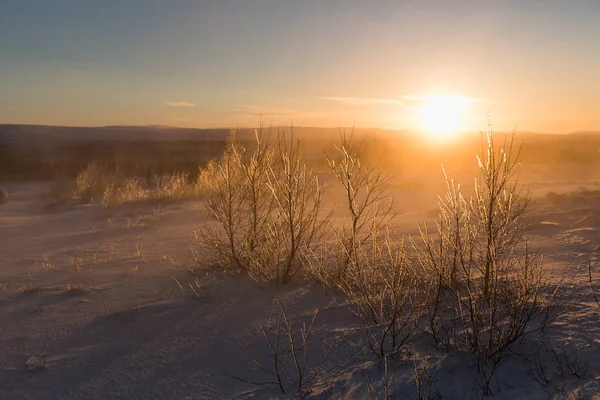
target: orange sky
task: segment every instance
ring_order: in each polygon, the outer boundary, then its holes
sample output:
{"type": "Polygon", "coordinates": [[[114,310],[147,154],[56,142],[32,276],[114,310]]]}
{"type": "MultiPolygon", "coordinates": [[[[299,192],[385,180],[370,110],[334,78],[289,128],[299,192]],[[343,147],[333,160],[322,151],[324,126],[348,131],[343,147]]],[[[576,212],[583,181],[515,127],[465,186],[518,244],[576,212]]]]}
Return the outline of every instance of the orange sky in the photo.
{"type": "Polygon", "coordinates": [[[0,14],[0,82],[0,123],[47,124],[84,126],[153,124],[196,127],[257,126],[261,113],[266,124],[334,127],[350,125],[399,129],[417,129],[422,126],[416,115],[420,97],[433,93],[446,93],[474,99],[465,110],[464,130],[484,130],[488,111],[496,128],[558,133],[581,130],[600,130],[600,4],[597,0],[529,2],[520,1],[426,0],[418,2],[339,0],[324,1],[254,0],[223,0],[219,2],[168,2],[154,0],[108,3],[34,0],[35,7],[22,1],[9,3],[0,14]]]}

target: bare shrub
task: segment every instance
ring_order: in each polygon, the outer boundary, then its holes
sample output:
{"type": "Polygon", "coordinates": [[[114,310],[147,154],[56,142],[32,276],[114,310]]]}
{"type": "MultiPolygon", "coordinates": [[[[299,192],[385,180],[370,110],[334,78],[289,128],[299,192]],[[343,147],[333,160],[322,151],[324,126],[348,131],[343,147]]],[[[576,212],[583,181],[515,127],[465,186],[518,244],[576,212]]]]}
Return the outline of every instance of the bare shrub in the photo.
{"type": "Polygon", "coordinates": [[[103,194],[105,186],[102,181],[102,177],[106,175],[106,168],[102,163],[93,161],[89,163],[86,168],[79,173],[76,178],[75,188],[73,193],[73,197],[83,202],[92,201],[97,196],[103,194]]]}
{"type": "Polygon", "coordinates": [[[532,345],[532,352],[524,357],[529,366],[528,374],[536,381],[549,396],[552,396],[562,392],[561,384],[556,382],[556,378],[563,379],[574,377],[579,378],[584,376],[587,372],[590,365],[589,361],[582,360],[577,354],[567,350],[566,341],[557,344],[552,342],[544,333],[537,335],[537,339],[532,345]]]}
{"type": "Polygon", "coordinates": [[[120,216],[112,216],[108,218],[109,226],[116,228],[147,228],[153,226],[157,222],[163,210],[159,204],[157,207],[153,207],[151,210],[132,214],[127,214],[120,216]]]}
{"type": "Polygon", "coordinates": [[[350,265],[357,262],[357,253],[363,250],[371,244],[374,235],[384,230],[395,214],[393,207],[393,199],[389,189],[390,175],[382,168],[361,162],[360,153],[364,141],[356,143],[353,139],[353,131],[348,134],[341,130],[339,142],[334,146],[337,151],[337,156],[327,156],[327,164],[329,169],[343,188],[346,208],[348,212],[347,222],[342,224],[336,228],[335,234],[337,245],[334,261],[328,260],[326,268],[323,264],[312,264],[322,268],[312,268],[313,275],[328,287],[336,286],[336,282],[344,278],[350,265]]]}
{"type": "Polygon", "coordinates": [[[198,182],[206,193],[205,211],[216,224],[214,227],[208,226],[197,227],[194,232],[194,242],[192,246],[192,255],[195,263],[201,266],[213,262],[228,272],[248,271],[247,256],[252,256],[253,250],[266,233],[267,219],[271,212],[272,198],[263,195],[267,186],[267,176],[270,166],[270,145],[260,129],[256,131],[256,151],[251,157],[252,167],[245,163],[244,148],[240,145],[236,131],[232,131],[223,155],[220,159],[200,171],[198,182]],[[247,178],[249,174],[244,171],[251,168],[256,179],[252,181],[247,178]],[[202,251],[207,248],[208,254],[202,251]]]}
{"type": "Polygon", "coordinates": [[[475,194],[468,200],[460,193],[460,186],[449,180],[447,196],[440,199],[440,217],[437,222],[437,231],[433,235],[426,226],[422,227],[421,244],[414,243],[421,266],[431,274],[429,325],[436,340],[448,348],[453,347],[466,350],[475,356],[480,374],[479,384],[484,394],[491,394],[491,380],[498,366],[510,355],[513,344],[530,334],[544,329],[552,323],[558,310],[556,299],[559,285],[552,285],[546,277],[542,258],[531,253],[525,238],[526,227],[523,217],[530,203],[529,195],[523,192],[518,182],[518,153],[513,153],[513,141],[506,138],[503,148],[497,149],[491,129],[486,136],[486,145],[483,157],[479,158],[479,179],[475,180],[475,194]]]}
{"type": "Polygon", "coordinates": [[[253,151],[248,154],[238,141],[237,133],[233,130],[223,157],[200,174],[207,195],[206,212],[217,225],[200,227],[195,230],[191,254],[198,265],[206,265],[208,259],[230,272],[245,272],[258,282],[272,281],[278,283],[286,283],[295,277],[302,267],[301,252],[319,242],[328,218],[320,216],[323,206],[323,188],[319,185],[316,175],[306,167],[306,163],[299,152],[298,142],[294,140],[293,131],[289,139],[282,132],[278,137],[276,151],[270,139],[270,130],[265,133],[262,129],[256,131],[253,151]],[[203,253],[202,249],[208,249],[209,254],[203,253]]]}
{"type": "Polygon", "coordinates": [[[315,351],[312,337],[313,333],[315,320],[318,314],[318,309],[315,310],[308,324],[303,323],[299,326],[289,317],[282,303],[278,301],[278,305],[280,312],[277,321],[274,325],[268,325],[258,324],[269,349],[271,359],[269,367],[264,366],[255,359],[253,361],[256,368],[270,376],[271,380],[257,382],[241,377],[233,377],[247,383],[258,385],[274,385],[278,387],[282,395],[300,398],[306,398],[310,396],[321,379],[321,374],[330,355],[333,346],[338,338],[334,338],[327,343],[322,343],[322,351],[315,351]]]}
{"type": "Polygon", "coordinates": [[[275,206],[268,225],[267,235],[259,250],[264,256],[257,258],[263,262],[252,264],[254,270],[258,272],[263,279],[280,283],[287,283],[294,278],[304,265],[301,256],[303,251],[311,250],[314,246],[319,244],[325,232],[329,215],[321,215],[324,208],[323,197],[324,187],[319,184],[316,174],[307,168],[305,160],[299,153],[299,142],[294,139],[293,128],[289,140],[282,132],[278,137],[278,146],[277,161],[269,168],[268,185],[271,191],[275,206]]]}
{"type": "Polygon", "coordinates": [[[101,202],[101,204],[107,208],[110,208],[115,206],[119,204],[118,192],[118,188],[116,188],[114,184],[112,184],[105,188],[101,202]]]}
{"type": "Polygon", "coordinates": [[[172,201],[177,202],[187,198],[192,198],[195,194],[195,186],[189,182],[189,173],[178,172],[173,174],[165,181],[161,181],[153,194],[153,200],[158,201],[172,201]]]}
{"type": "Polygon", "coordinates": [[[18,290],[19,292],[24,293],[38,293],[43,291],[43,288],[39,286],[30,283],[19,287],[18,290]]]}
{"type": "Polygon", "coordinates": [[[397,381],[394,373],[390,373],[388,358],[384,357],[382,361],[380,374],[379,378],[375,382],[367,375],[363,373],[367,382],[367,391],[368,395],[371,400],[391,400],[396,398],[396,391],[397,381]]]}
{"type": "Polygon", "coordinates": [[[214,184],[213,179],[218,164],[218,160],[210,160],[206,165],[198,167],[198,173],[195,184],[195,189],[196,193],[201,194],[209,194],[212,186],[214,184]]]}
{"type": "MultiPolygon", "coordinates": [[[[406,360],[412,377],[409,382],[413,384],[417,400],[429,400],[442,398],[441,397],[436,387],[436,383],[438,379],[438,372],[437,365],[433,364],[430,359],[421,355],[416,353],[413,349],[407,349],[406,360]]],[[[398,386],[400,382],[395,373],[390,370],[390,360],[387,356],[383,358],[380,366],[378,379],[374,381],[363,371],[365,377],[367,382],[367,390],[369,398],[373,400],[386,400],[398,398],[397,393],[398,386]]],[[[414,399],[416,398],[405,394],[403,398],[414,399]]]]}
{"type": "Polygon", "coordinates": [[[198,278],[194,278],[193,282],[189,282],[184,286],[177,278],[173,276],[173,278],[181,290],[192,298],[195,299],[201,299],[205,298],[205,290],[198,278]]]}
{"type": "Polygon", "coordinates": [[[123,186],[118,186],[113,183],[106,187],[103,194],[102,203],[105,207],[112,207],[120,204],[141,202],[148,201],[151,197],[150,191],[144,187],[140,180],[136,178],[132,178],[125,180],[123,186]]]}
{"type": "Polygon", "coordinates": [[[430,359],[419,354],[412,350],[411,349],[409,364],[412,376],[412,383],[414,384],[418,400],[428,400],[441,397],[436,389],[436,383],[438,378],[438,374],[437,366],[431,363],[430,359]]]}
{"type": "Polygon", "coordinates": [[[108,207],[126,203],[161,202],[179,202],[183,200],[198,197],[197,184],[189,182],[189,174],[180,172],[176,172],[168,177],[166,180],[161,180],[155,190],[151,190],[145,186],[139,178],[131,178],[127,179],[119,186],[111,184],[105,188],[102,204],[108,207]]]}
{"type": "Polygon", "coordinates": [[[64,290],[65,292],[74,293],[84,293],[89,291],[90,289],[88,285],[77,283],[69,283],[65,286],[64,290]]]}
{"type": "Polygon", "coordinates": [[[340,142],[335,146],[339,154],[336,158],[328,156],[328,166],[343,188],[348,214],[347,224],[342,224],[335,232],[337,246],[332,252],[319,256],[313,253],[307,254],[307,264],[311,273],[327,287],[339,289],[350,298],[352,310],[360,322],[365,334],[367,346],[383,363],[387,363],[388,358],[405,349],[412,339],[424,314],[421,278],[410,255],[406,250],[403,241],[393,241],[387,226],[395,214],[389,186],[389,175],[381,168],[362,163],[360,159],[361,143],[353,143],[352,134],[340,133],[340,142]]]}
{"type": "Polygon", "coordinates": [[[30,370],[34,370],[45,369],[46,365],[45,356],[40,354],[41,355],[33,355],[28,358],[25,362],[25,366],[30,370]]]}
{"type": "Polygon", "coordinates": [[[396,242],[387,234],[384,239],[374,239],[370,248],[366,251],[360,248],[348,268],[344,279],[339,281],[338,287],[350,298],[352,310],[360,322],[364,331],[368,348],[382,361],[406,349],[413,339],[425,311],[419,274],[413,267],[413,263],[402,242],[396,242]]]}
{"type": "Polygon", "coordinates": [[[393,201],[389,188],[389,175],[384,169],[360,162],[361,142],[354,144],[352,134],[340,133],[340,141],[335,147],[338,152],[337,157],[328,157],[327,162],[330,170],[343,188],[348,217],[334,232],[335,240],[333,249],[327,249],[321,253],[309,252],[304,255],[310,273],[327,287],[339,290],[350,299],[350,308],[357,318],[365,335],[365,345],[379,360],[385,372],[378,383],[368,381],[370,398],[380,398],[380,390],[386,399],[393,396],[393,378],[389,374],[388,367],[391,357],[407,349],[417,333],[421,321],[426,312],[423,279],[419,271],[414,268],[414,260],[405,247],[404,241],[393,241],[389,229],[389,223],[394,216],[393,201]]]}

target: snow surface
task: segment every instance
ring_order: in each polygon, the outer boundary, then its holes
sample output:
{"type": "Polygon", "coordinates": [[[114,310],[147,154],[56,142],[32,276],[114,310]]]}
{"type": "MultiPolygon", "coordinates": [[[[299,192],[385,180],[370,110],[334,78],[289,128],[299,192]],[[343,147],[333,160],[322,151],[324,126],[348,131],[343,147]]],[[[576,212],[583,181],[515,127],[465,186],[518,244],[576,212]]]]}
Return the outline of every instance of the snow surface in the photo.
{"type": "MultiPolygon", "coordinates": [[[[0,399],[178,399],[281,398],[275,385],[253,385],[243,381],[265,381],[271,378],[253,367],[253,359],[268,367],[270,353],[257,323],[269,324],[277,320],[277,300],[284,304],[290,317],[299,322],[307,322],[315,309],[319,308],[314,331],[313,353],[318,357],[322,344],[337,338],[316,388],[316,398],[369,399],[367,381],[377,384],[379,369],[377,360],[364,349],[360,327],[342,296],[327,292],[319,286],[300,282],[281,287],[267,286],[260,288],[246,276],[228,276],[216,270],[206,270],[195,276],[187,271],[190,237],[195,224],[205,223],[199,200],[175,205],[128,206],[109,211],[98,205],[66,205],[52,212],[43,211],[38,202],[48,182],[3,184],[11,200],[0,207],[0,399]],[[180,289],[197,279],[200,283],[199,299],[180,289]]],[[[600,251],[600,185],[598,181],[562,182],[528,180],[535,198],[531,245],[545,255],[545,262],[553,279],[561,280],[570,303],[568,311],[547,334],[554,343],[563,346],[571,362],[584,367],[577,375],[558,369],[549,354],[541,354],[541,363],[549,370],[550,382],[544,387],[533,378],[532,365],[516,354],[501,365],[492,388],[496,399],[600,398],[600,310],[594,301],[588,283],[588,260],[592,261],[600,289],[600,251]]],[[[415,358],[429,361],[433,371],[433,398],[455,399],[472,398],[476,369],[467,355],[442,351],[425,335],[414,343],[415,358]]],[[[398,186],[397,204],[401,213],[395,222],[397,233],[415,233],[417,222],[432,220],[440,187],[401,189],[409,184],[398,186]]],[[[411,360],[405,355],[389,361],[398,399],[417,398],[409,366],[411,360]]],[[[530,342],[518,344],[520,352],[528,353],[530,342]]]]}

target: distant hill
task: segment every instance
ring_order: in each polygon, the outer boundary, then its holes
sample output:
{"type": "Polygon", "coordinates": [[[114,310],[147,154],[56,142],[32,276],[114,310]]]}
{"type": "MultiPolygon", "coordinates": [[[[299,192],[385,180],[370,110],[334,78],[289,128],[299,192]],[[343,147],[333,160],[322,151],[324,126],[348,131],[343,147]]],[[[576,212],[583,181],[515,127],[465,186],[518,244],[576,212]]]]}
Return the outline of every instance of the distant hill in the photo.
{"type": "MultiPolygon", "coordinates": [[[[73,174],[92,160],[104,160],[116,166],[123,164],[132,169],[153,166],[159,168],[185,168],[189,170],[197,170],[198,165],[220,156],[231,129],[200,129],[163,126],[126,126],[76,127],[4,124],[0,126],[0,179],[38,178],[52,176],[62,173],[73,174]]],[[[400,169],[439,169],[439,164],[463,166],[472,166],[476,155],[481,152],[481,135],[477,133],[465,134],[457,141],[445,143],[434,140],[425,135],[405,130],[387,130],[376,128],[355,128],[354,135],[367,139],[361,150],[375,160],[400,169]]],[[[515,144],[523,144],[521,159],[528,164],[600,164],[600,132],[591,131],[566,134],[544,134],[529,132],[515,132],[515,144]]],[[[300,139],[308,158],[316,162],[324,161],[324,153],[335,154],[332,144],[338,139],[340,128],[294,127],[295,138],[300,139]]],[[[254,136],[254,128],[242,128],[238,130],[241,141],[251,141],[254,136]]],[[[290,132],[291,127],[271,127],[273,136],[279,131],[290,132]]],[[[500,138],[513,132],[494,132],[500,138]]],[[[349,133],[352,128],[341,128],[349,133]]]]}
{"type": "Polygon", "coordinates": [[[578,132],[573,132],[569,134],[571,135],[590,136],[593,136],[600,135],[600,131],[576,131],[578,132]]]}
{"type": "Polygon", "coordinates": [[[95,127],[73,127],[30,125],[0,125],[0,140],[25,138],[30,139],[50,139],[74,142],[104,140],[113,141],[117,140],[130,141],[184,140],[212,140],[223,141],[230,131],[226,129],[199,129],[149,126],[117,126],[95,127]]]}

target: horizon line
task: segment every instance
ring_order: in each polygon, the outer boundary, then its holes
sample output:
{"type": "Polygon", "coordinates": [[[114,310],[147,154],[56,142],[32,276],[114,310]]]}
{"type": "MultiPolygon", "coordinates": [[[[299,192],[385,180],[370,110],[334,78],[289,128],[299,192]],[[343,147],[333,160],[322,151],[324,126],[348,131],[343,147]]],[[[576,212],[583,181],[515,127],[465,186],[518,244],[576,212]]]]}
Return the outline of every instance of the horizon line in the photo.
{"type": "MultiPolygon", "coordinates": [[[[213,127],[192,127],[154,124],[144,125],[62,125],[40,124],[14,123],[0,123],[0,126],[23,126],[36,127],[59,128],[82,128],[91,129],[114,128],[135,128],[158,129],[164,128],[169,129],[208,130],[256,129],[260,129],[261,126],[213,127]]],[[[387,128],[368,126],[344,126],[334,127],[322,126],[300,125],[269,125],[261,128],[275,128],[279,129],[284,128],[317,129],[329,129],[333,130],[348,129],[358,129],[362,130],[369,129],[382,131],[416,133],[420,132],[423,130],[407,128],[387,128]]],[[[528,130],[508,129],[500,129],[493,132],[510,132],[535,134],[558,135],[585,133],[600,133],[600,129],[592,129],[557,132],[549,132],[528,130]]],[[[478,130],[465,130],[456,133],[460,134],[479,133],[486,131],[482,129],[478,130]]]]}

